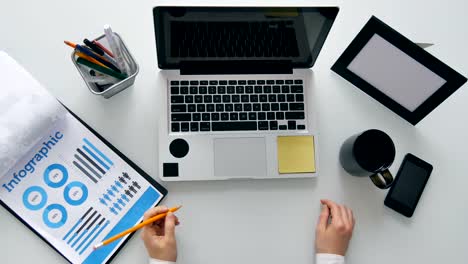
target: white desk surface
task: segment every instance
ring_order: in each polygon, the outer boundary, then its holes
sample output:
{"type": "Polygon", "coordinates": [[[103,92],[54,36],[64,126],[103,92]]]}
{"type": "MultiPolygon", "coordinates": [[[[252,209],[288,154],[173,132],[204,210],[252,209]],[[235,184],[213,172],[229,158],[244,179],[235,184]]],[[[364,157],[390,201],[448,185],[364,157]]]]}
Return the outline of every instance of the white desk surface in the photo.
{"type": "MultiPolygon", "coordinates": [[[[411,263],[465,263],[468,258],[468,199],[466,193],[468,182],[468,144],[467,140],[468,86],[464,86],[415,127],[407,123],[330,70],[331,66],[370,17],[375,15],[414,41],[436,43],[427,50],[464,75],[468,76],[468,15],[468,2],[461,0],[439,1],[407,0],[353,0],[338,2],[341,10],[313,70],[319,103],[315,105],[319,113],[320,140],[319,144],[321,177],[316,179],[164,183],[170,193],[164,204],[171,205],[181,203],[185,206],[178,214],[182,223],[178,229],[179,263],[188,264],[290,263],[299,264],[313,264],[314,248],[314,229],[319,213],[319,199],[326,197],[353,207],[357,223],[348,253],[348,263],[370,264],[411,263]],[[383,206],[386,191],[376,189],[368,179],[348,176],[341,168],[338,161],[339,146],[347,137],[370,128],[379,128],[391,134],[397,148],[397,156],[391,171],[396,173],[404,155],[410,152],[432,163],[434,170],[413,218],[408,219],[383,206]]],[[[58,98],[148,173],[157,177],[157,108],[155,103],[159,90],[165,88],[163,81],[158,79],[152,11],[152,7],[163,2],[138,0],[76,1],[2,1],[0,12],[0,47],[20,62],[58,98]],[[140,66],[140,72],[133,87],[108,100],[90,94],[70,60],[71,49],[63,44],[63,40],[80,41],[100,34],[106,22],[123,37],[140,66]]],[[[0,212],[0,258],[2,263],[65,263],[63,259],[6,211],[2,208],[0,212]]],[[[142,242],[137,234],[115,259],[115,263],[146,263],[146,253],[142,242]]],[[[288,5],[326,5],[329,1],[287,1],[288,5]]],[[[222,1],[179,1],[165,1],[169,4],[218,4],[222,1]]],[[[257,5],[285,5],[285,1],[256,1],[257,5]]],[[[221,2],[225,5],[236,5],[252,1],[221,2]]]]}

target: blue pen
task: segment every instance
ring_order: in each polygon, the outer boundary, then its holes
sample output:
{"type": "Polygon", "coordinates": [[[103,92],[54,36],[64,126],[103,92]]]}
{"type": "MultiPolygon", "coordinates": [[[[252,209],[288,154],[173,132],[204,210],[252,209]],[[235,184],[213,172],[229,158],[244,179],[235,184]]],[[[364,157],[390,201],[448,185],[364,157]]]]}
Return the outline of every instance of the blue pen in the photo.
{"type": "Polygon", "coordinates": [[[78,44],[76,44],[76,50],[77,50],[97,60],[108,67],[120,73],[121,73],[120,69],[115,66],[111,63],[103,59],[92,51],[78,44]]]}

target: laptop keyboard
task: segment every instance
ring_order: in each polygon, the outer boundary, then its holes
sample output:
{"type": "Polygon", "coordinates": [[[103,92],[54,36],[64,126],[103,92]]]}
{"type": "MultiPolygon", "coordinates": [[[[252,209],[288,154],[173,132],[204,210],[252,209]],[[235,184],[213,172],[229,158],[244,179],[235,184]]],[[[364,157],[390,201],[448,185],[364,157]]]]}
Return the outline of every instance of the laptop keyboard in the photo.
{"type": "Polygon", "coordinates": [[[265,21],[243,22],[238,21],[228,22],[189,22],[177,21],[171,22],[171,54],[172,57],[274,57],[295,57],[299,56],[299,50],[297,44],[296,35],[292,20],[282,20],[266,22],[265,21]]]}
{"type": "Polygon", "coordinates": [[[170,81],[170,116],[172,132],[199,132],[222,131],[255,131],[302,130],[306,129],[305,122],[305,113],[303,80],[297,79],[288,79],[284,80],[212,80],[208,81],[198,80],[170,81]]]}

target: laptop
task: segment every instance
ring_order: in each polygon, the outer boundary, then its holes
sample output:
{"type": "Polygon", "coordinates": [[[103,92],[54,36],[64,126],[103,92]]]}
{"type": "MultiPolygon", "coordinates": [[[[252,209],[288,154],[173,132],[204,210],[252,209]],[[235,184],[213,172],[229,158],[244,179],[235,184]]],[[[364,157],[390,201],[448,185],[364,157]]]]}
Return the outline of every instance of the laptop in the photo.
{"type": "MultiPolygon", "coordinates": [[[[312,68],[338,13],[338,7],[210,7],[158,6],[153,9],[158,65],[166,82],[161,91],[159,101],[160,110],[158,144],[158,158],[159,176],[163,181],[182,181],[205,180],[293,178],[318,176],[318,167],[306,173],[280,173],[278,157],[278,137],[311,135],[316,144],[318,132],[315,116],[317,110],[313,102],[312,68]]],[[[313,150],[315,164],[318,157],[317,149],[313,150]]]]}

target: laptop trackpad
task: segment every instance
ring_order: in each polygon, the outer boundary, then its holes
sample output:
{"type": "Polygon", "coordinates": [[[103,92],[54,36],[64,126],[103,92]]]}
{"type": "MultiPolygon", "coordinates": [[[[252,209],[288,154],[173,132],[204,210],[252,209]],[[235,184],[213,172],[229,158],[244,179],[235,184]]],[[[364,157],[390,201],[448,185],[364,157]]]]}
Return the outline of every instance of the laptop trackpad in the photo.
{"type": "Polygon", "coordinates": [[[216,138],[214,141],[214,176],[225,177],[266,176],[266,145],[265,138],[216,138]]]}

